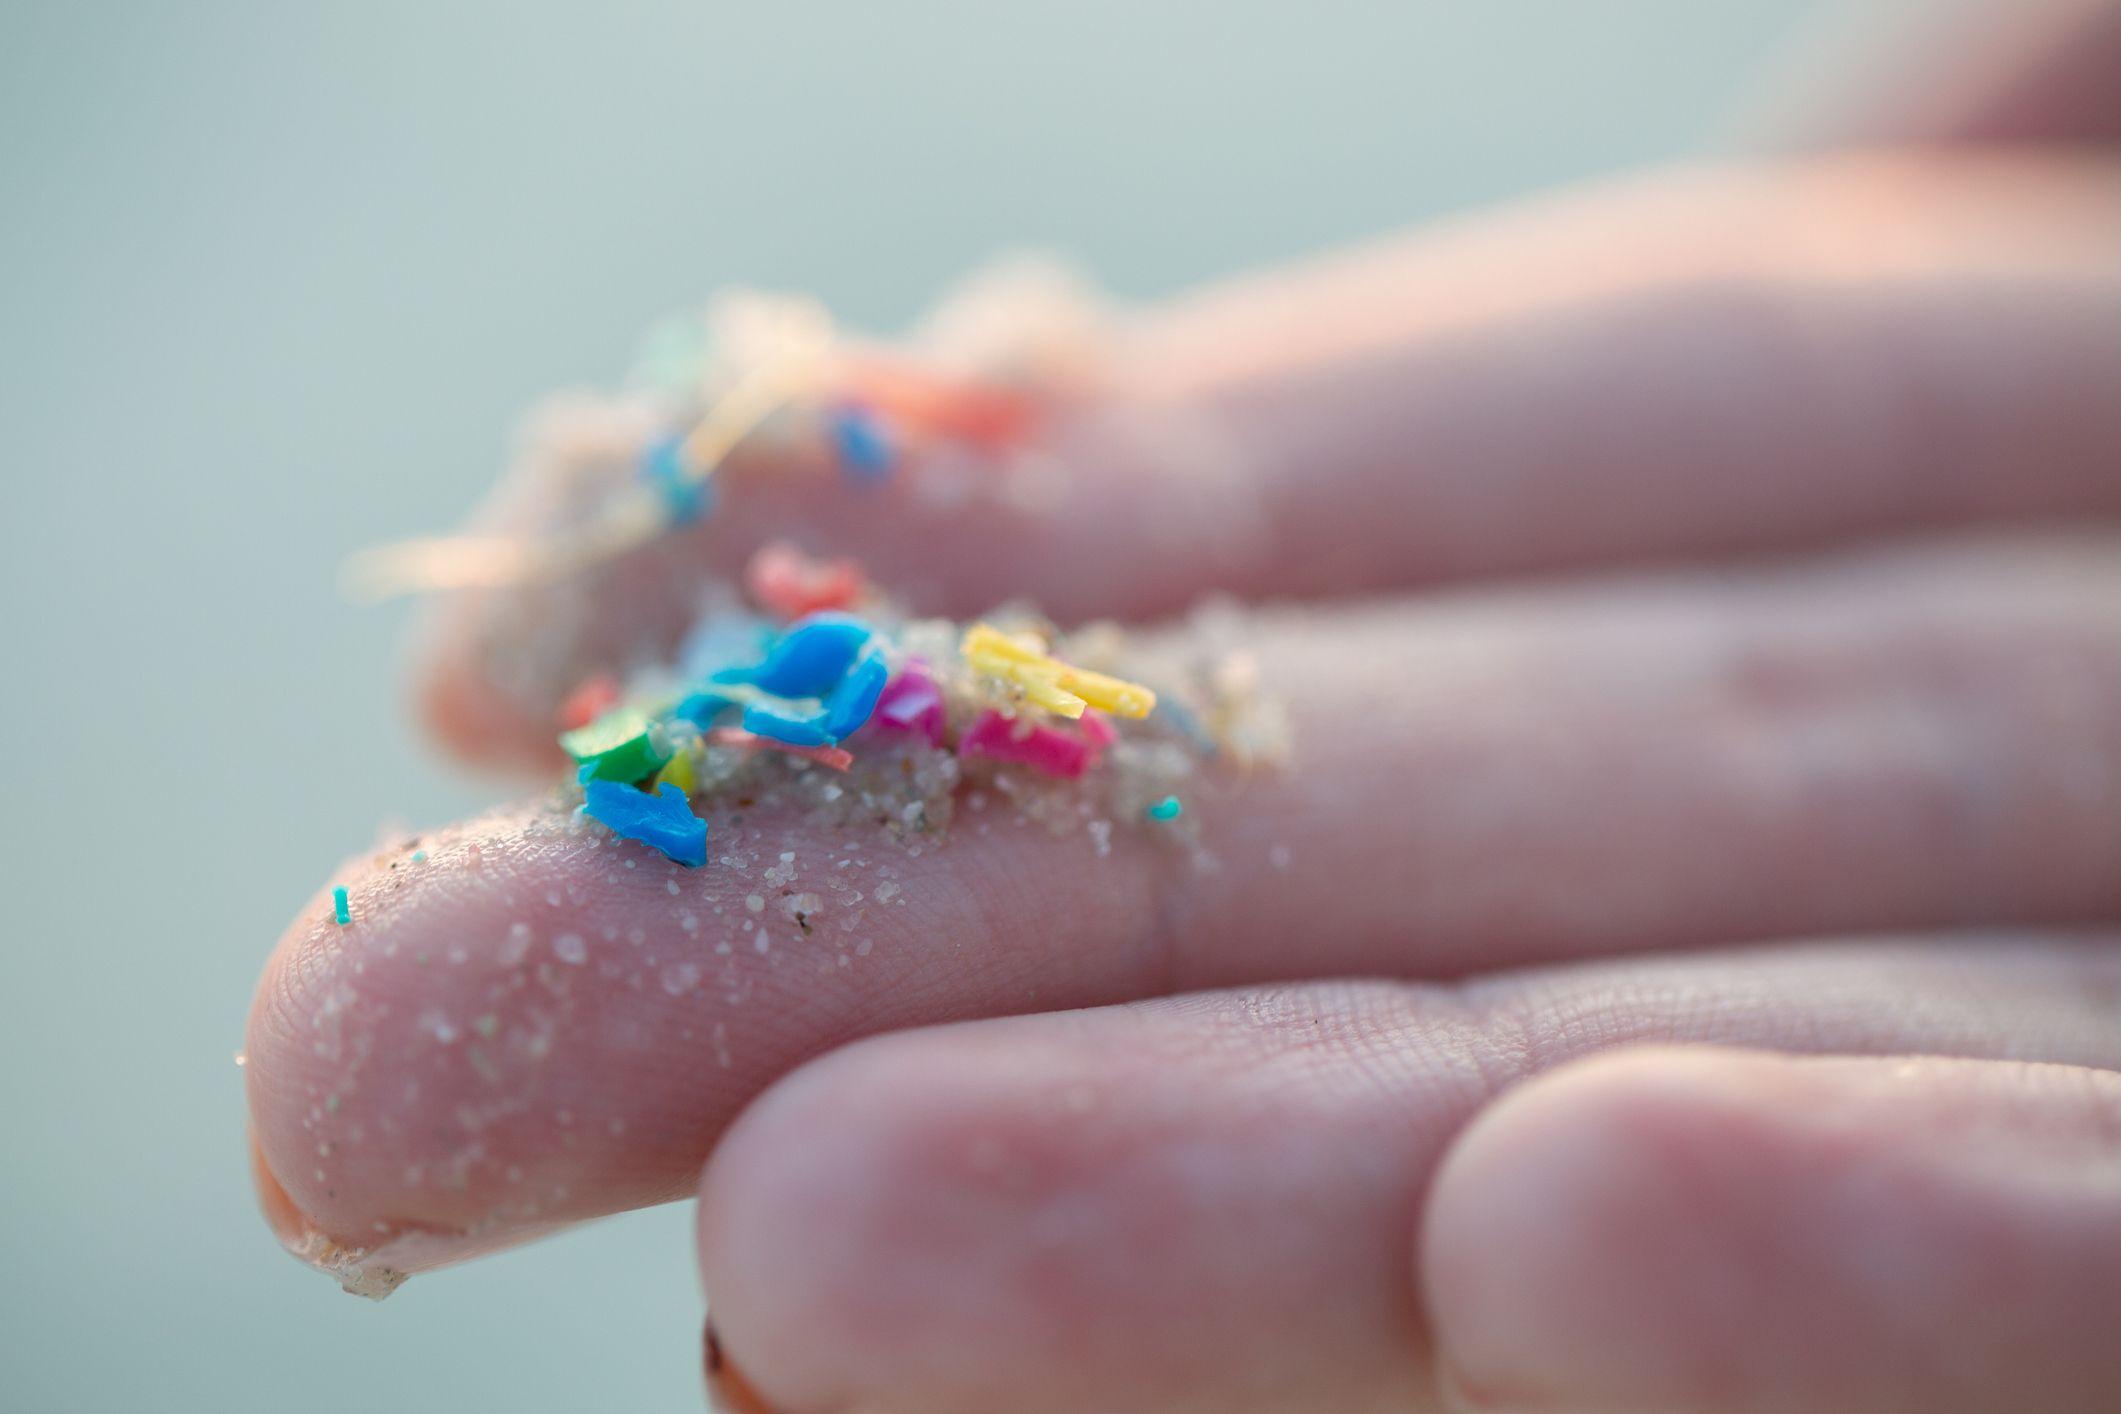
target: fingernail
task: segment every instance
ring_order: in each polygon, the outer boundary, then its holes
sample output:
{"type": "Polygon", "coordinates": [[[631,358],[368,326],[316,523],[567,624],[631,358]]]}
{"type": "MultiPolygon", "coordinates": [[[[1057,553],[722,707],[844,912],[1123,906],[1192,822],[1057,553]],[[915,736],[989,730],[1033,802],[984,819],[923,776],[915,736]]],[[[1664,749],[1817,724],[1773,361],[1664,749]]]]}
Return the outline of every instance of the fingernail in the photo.
{"type": "Polygon", "coordinates": [[[264,1217],[285,1250],[302,1262],[334,1277],[350,1293],[380,1300],[401,1285],[408,1273],[380,1259],[372,1248],[350,1245],[326,1233],[297,1206],[270,1169],[254,1134],[249,1141],[253,1181],[264,1217]]]}
{"type": "Polygon", "coordinates": [[[710,1409],[726,1414],[775,1414],[774,1410],[731,1363],[711,1321],[704,1328],[703,1351],[704,1376],[710,1409]]]}
{"type": "Polygon", "coordinates": [[[535,1239],[569,1224],[545,1224],[511,1233],[499,1244],[490,1238],[475,1239],[463,1233],[398,1224],[378,1224],[367,1241],[353,1241],[326,1231],[296,1204],[270,1168],[254,1135],[249,1140],[253,1181],[263,1215],[281,1246],[298,1260],[336,1279],[346,1292],[378,1301],[389,1295],[414,1273],[432,1270],[535,1239]]]}

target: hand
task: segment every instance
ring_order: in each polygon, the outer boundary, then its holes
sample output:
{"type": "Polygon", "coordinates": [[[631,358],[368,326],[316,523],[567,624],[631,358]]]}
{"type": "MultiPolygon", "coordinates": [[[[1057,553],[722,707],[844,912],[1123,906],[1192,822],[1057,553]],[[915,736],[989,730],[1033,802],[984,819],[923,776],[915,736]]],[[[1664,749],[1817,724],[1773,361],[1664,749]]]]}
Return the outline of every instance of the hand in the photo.
{"type": "MultiPolygon", "coordinates": [[[[283,1237],[372,1286],[602,1213],[697,1194],[717,1364],[736,1397],[796,1410],[1538,1409],[1543,1410],[2095,1410],[2121,1399],[2112,1314],[2121,1276],[2121,568],[2121,181],[2112,72],[2121,10],[2075,3],[2028,15],[1918,98],[1845,125],[1898,146],[1658,174],[1181,301],[1128,330],[1112,395],[1063,430],[1064,498],[1048,511],[760,498],[581,585],[453,600],[428,640],[423,696],[438,733],[475,759],[542,761],[559,691],[679,625],[700,581],[795,523],[937,608],[968,613],[1025,592],[1063,616],[1161,614],[1206,590],[1313,601],[1257,625],[1264,677],[1292,708],[1297,753],[1284,773],[1200,783],[1186,803],[1224,866],[1212,875],[1127,838],[1109,856],[995,819],[914,856],[863,835],[747,817],[746,856],[858,881],[864,942],[719,952],[757,883],[753,868],[676,869],[563,830],[551,801],[500,811],[343,868],[359,926],[338,929],[315,899],[269,962],[251,1021],[249,1078],[261,1191],[283,1237]],[[1409,592],[1502,574],[1542,576],[1532,588],[1409,592]]],[[[588,414],[551,436],[495,516],[525,520],[634,444],[622,414],[588,414]]]]}

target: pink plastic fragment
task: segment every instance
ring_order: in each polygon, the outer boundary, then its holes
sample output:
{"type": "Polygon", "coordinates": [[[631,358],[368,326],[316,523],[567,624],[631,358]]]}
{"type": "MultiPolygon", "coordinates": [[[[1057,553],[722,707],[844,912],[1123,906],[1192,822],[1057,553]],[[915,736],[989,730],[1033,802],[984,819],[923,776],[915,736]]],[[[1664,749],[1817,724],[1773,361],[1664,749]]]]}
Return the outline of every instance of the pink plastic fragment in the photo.
{"type": "Polygon", "coordinates": [[[1075,733],[1021,719],[1016,720],[991,709],[959,740],[960,756],[978,756],[1027,765],[1055,777],[1076,779],[1099,760],[1105,747],[1116,738],[1112,728],[1095,712],[1086,712],[1075,733]]]}
{"type": "Polygon", "coordinates": [[[872,720],[885,728],[920,735],[931,746],[940,746],[946,725],[946,715],[940,687],[919,669],[907,668],[887,684],[878,700],[872,720]]]}
{"type": "Polygon", "coordinates": [[[836,746],[801,746],[758,735],[735,727],[714,728],[705,734],[707,744],[753,751],[771,750],[808,760],[842,773],[849,769],[854,758],[852,753],[836,746]]]}

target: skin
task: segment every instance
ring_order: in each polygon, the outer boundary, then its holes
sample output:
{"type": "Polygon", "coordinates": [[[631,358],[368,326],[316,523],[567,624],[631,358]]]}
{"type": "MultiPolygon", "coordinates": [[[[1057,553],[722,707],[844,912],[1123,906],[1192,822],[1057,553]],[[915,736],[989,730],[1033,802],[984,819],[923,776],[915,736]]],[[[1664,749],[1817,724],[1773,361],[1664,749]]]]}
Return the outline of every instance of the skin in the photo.
{"type": "MultiPolygon", "coordinates": [[[[2077,1],[1959,17],[1812,124],[1865,145],[1806,140],[1746,162],[1628,179],[1195,295],[1129,322],[1107,387],[1051,431],[1064,491],[1043,513],[921,499],[910,466],[878,505],[759,482],[703,528],[566,589],[458,596],[439,608],[421,647],[421,703],[441,740],[486,764],[542,765],[557,697],[584,674],[669,645],[700,582],[790,527],[948,613],[1028,592],[1067,616],[1158,617],[1211,588],[1284,603],[1248,630],[1298,743],[1288,771],[1201,780],[1186,797],[1218,872],[1122,830],[1107,860],[994,809],[920,853],[758,812],[711,847],[845,881],[809,937],[748,945],[754,868],[687,871],[570,828],[559,806],[534,800],[345,865],[302,912],[267,965],[250,1022],[248,1079],[260,1192],[282,1238],[373,1273],[441,1266],[613,1210],[696,1195],[714,1382],[735,1407],[811,1411],[1446,1409],[1557,1411],[2102,1410],[2121,1399],[2110,1313],[2121,1284],[2121,396],[2121,7],[2077,1]],[[350,889],[356,925],[328,922],[330,887],[350,889]]],[[[488,522],[533,526],[574,490],[620,473],[641,431],[628,408],[587,406],[549,420],[488,522]]]]}

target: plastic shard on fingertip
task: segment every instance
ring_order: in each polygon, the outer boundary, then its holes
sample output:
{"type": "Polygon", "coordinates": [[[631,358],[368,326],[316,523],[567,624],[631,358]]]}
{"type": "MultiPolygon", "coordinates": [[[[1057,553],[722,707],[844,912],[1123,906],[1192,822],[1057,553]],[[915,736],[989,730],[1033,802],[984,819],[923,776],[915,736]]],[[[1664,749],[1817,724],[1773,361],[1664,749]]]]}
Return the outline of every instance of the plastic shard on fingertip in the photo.
{"type": "Polygon", "coordinates": [[[758,701],[746,705],[742,723],[747,730],[797,745],[816,746],[835,744],[858,729],[869,719],[889,673],[880,655],[870,652],[857,659],[842,677],[812,708],[782,702],[758,701]]]}
{"type": "Polygon", "coordinates": [[[601,780],[632,784],[653,775],[669,758],[670,752],[653,717],[639,706],[623,705],[607,712],[590,725],[562,734],[560,744],[579,765],[584,780],[601,780]]]}
{"type": "Polygon", "coordinates": [[[838,772],[845,772],[852,766],[853,754],[837,746],[809,746],[785,742],[775,738],[761,736],[740,728],[715,728],[705,738],[708,745],[754,752],[776,752],[812,762],[838,772]]]}
{"type": "Polygon", "coordinates": [[[887,729],[917,735],[933,748],[941,745],[947,724],[947,714],[941,690],[933,678],[917,667],[908,667],[889,681],[880,694],[871,720],[887,729]]]}
{"type": "Polygon", "coordinates": [[[761,607],[791,622],[821,610],[850,610],[868,594],[868,585],[860,564],[849,558],[817,559],[784,542],[773,542],[756,551],[745,568],[744,581],[749,596],[761,607]]]}
{"type": "Polygon", "coordinates": [[[711,483],[707,478],[691,475],[684,462],[683,438],[671,437],[653,443],[643,451],[640,461],[641,475],[662,501],[669,523],[674,526],[685,526],[701,520],[712,508],[713,498],[711,483]]]}
{"type": "Polygon", "coordinates": [[[1156,694],[1146,686],[1075,667],[1052,656],[1030,636],[1009,634],[982,621],[968,628],[960,645],[964,658],[975,671],[1014,683],[1032,704],[1063,717],[1078,718],[1091,706],[1128,718],[1144,718],[1156,707],[1156,694]]]}
{"type": "Polygon", "coordinates": [[[713,675],[717,681],[747,684],[783,698],[824,697],[846,674],[874,638],[874,629],[860,618],[831,611],[812,614],[789,626],[770,646],[763,661],[752,667],[726,669],[713,675]]]}
{"type": "Polygon", "coordinates": [[[1048,775],[1065,779],[1077,779],[1098,762],[1115,736],[1110,725],[1096,715],[1085,715],[1073,731],[1023,718],[1012,718],[991,709],[980,717],[959,742],[960,756],[980,756],[1029,766],[1048,775]]]}
{"type": "Polygon", "coordinates": [[[881,420],[870,410],[858,404],[844,404],[830,414],[828,429],[836,455],[849,480],[859,485],[873,484],[888,478],[896,463],[896,450],[881,420]]]}
{"type": "Polygon", "coordinates": [[[653,779],[652,784],[658,791],[667,784],[689,797],[699,788],[696,769],[691,751],[678,751],[662,766],[653,779]]]}
{"type": "Polygon", "coordinates": [[[592,779],[584,784],[584,813],[610,827],[618,835],[653,847],[676,862],[691,867],[704,866],[707,822],[693,813],[684,792],[674,784],[662,783],[652,793],[610,780],[592,779]]]}

